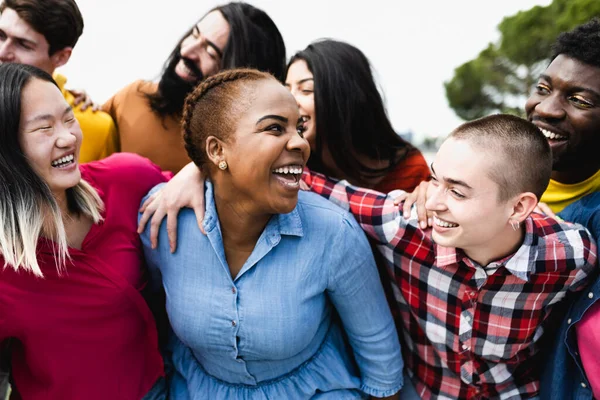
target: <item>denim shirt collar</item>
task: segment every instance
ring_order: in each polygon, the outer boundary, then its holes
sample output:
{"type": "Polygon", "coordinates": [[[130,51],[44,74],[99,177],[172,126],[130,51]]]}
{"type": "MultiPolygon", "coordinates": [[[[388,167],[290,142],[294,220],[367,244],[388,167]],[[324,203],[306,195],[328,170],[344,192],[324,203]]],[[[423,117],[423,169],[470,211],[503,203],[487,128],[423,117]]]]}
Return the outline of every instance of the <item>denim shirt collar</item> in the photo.
{"type": "MultiPolygon", "coordinates": [[[[283,236],[292,236],[303,237],[303,232],[301,219],[296,206],[293,211],[287,214],[275,214],[271,217],[257,242],[253,251],[242,267],[238,274],[231,280],[236,281],[242,277],[245,273],[255,265],[264,257],[276,246],[281,242],[283,236]]],[[[205,200],[206,208],[203,226],[213,249],[216,253],[225,271],[229,274],[229,268],[226,260],[221,231],[216,206],[214,199],[214,191],[212,183],[207,180],[205,183],[205,200]]]]}
{"type": "MultiPolygon", "coordinates": [[[[303,237],[303,232],[302,223],[296,206],[289,214],[275,214],[268,222],[264,232],[271,238],[277,238],[277,242],[282,235],[303,237]]],[[[205,203],[206,207],[205,216],[203,223],[203,227],[207,233],[215,228],[219,225],[218,216],[214,199],[214,191],[212,183],[208,180],[205,181],[205,203]]]]}

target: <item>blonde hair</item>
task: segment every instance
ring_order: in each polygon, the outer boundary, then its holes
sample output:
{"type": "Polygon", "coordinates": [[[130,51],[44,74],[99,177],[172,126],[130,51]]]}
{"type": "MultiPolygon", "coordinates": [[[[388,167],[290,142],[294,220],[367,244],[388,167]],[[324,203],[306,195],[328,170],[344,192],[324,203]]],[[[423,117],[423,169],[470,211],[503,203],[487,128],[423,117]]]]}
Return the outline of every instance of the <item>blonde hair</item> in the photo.
{"type": "MultiPolygon", "coordinates": [[[[0,220],[3,227],[0,231],[0,251],[5,261],[4,268],[9,266],[18,272],[22,270],[31,273],[38,277],[44,277],[37,259],[37,243],[43,232],[48,238],[56,243],[55,251],[55,264],[59,274],[65,271],[66,260],[70,258],[62,214],[56,201],[52,196],[44,198],[35,195],[32,190],[29,194],[22,191],[18,198],[0,200],[0,220]]],[[[82,179],[75,187],[67,190],[67,199],[69,207],[77,214],[89,216],[95,224],[102,220],[103,203],[95,189],[88,183],[82,179]]]]}

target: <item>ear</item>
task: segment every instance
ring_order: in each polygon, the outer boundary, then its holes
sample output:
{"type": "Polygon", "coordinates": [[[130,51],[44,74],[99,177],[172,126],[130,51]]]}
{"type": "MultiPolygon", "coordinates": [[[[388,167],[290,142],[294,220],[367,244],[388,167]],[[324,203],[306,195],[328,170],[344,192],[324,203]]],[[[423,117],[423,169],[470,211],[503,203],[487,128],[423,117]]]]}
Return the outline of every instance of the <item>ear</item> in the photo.
{"type": "Polygon", "coordinates": [[[224,143],[218,138],[214,136],[209,136],[206,140],[206,152],[207,156],[212,164],[216,166],[222,161],[226,161],[225,158],[225,154],[224,143]]]}
{"type": "Polygon", "coordinates": [[[51,61],[54,66],[54,70],[55,69],[62,66],[66,64],[70,58],[72,53],[72,47],[66,47],[62,49],[55,52],[50,58],[51,61]]]}
{"type": "Polygon", "coordinates": [[[525,192],[520,194],[515,197],[513,205],[513,211],[509,218],[512,220],[521,223],[530,215],[538,204],[538,200],[535,194],[529,192],[525,192]]]}

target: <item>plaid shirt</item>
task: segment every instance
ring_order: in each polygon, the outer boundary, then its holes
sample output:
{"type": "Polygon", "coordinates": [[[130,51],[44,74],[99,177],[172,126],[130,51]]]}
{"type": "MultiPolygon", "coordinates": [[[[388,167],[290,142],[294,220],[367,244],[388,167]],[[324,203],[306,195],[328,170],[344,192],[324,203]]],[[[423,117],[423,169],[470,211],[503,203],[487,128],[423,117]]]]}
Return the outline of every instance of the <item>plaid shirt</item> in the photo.
{"type": "Polygon", "coordinates": [[[417,392],[424,398],[452,399],[461,398],[525,398],[537,395],[539,388],[538,374],[540,349],[539,343],[553,305],[562,300],[568,291],[582,290],[596,263],[596,247],[588,232],[581,226],[560,223],[535,213],[525,221],[526,232],[524,242],[515,254],[482,267],[468,258],[462,250],[435,245],[431,237],[431,229],[421,230],[417,225],[416,214],[406,221],[393,201],[393,196],[351,186],[345,181],[336,182],[319,175],[305,172],[303,179],[312,190],[352,213],[367,234],[378,242],[378,248],[386,259],[404,329],[400,334],[403,338],[405,360],[417,392]]]}

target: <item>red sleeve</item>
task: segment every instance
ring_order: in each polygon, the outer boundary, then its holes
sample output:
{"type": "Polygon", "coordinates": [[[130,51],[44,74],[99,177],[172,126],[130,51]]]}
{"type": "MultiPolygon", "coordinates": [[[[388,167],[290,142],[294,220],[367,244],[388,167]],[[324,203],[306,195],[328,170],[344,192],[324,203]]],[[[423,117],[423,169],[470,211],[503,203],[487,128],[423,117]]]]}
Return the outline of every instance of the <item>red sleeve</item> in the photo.
{"type": "Polygon", "coordinates": [[[374,189],[383,193],[388,193],[398,189],[411,192],[417,187],[420,182],[428,180],[431,174],[430,170],[424,157],[418,149],[414,149],[390,172],[384,178],[380,183],[376,185],[374,189]]]}
{"type": "Polygon", "coordinates": [[[132,153],[116,153],[104,159],[81,165],[82,177],[101,190],[106,191],[110,188],[112,190],[118,190],[140,200],[148,191],[158,184],[169,180],[171,173],[163,173],[159,167],[146,158],[132,153]]]}

